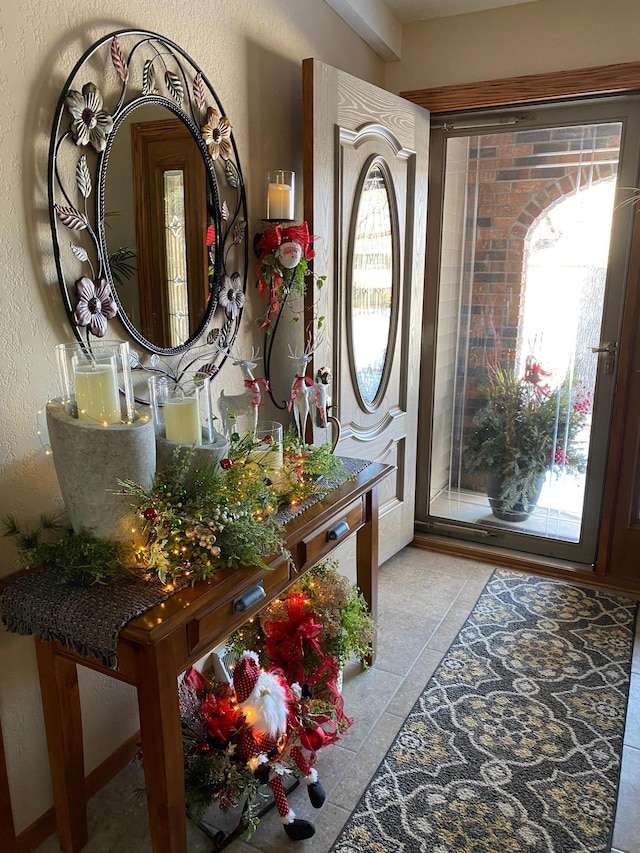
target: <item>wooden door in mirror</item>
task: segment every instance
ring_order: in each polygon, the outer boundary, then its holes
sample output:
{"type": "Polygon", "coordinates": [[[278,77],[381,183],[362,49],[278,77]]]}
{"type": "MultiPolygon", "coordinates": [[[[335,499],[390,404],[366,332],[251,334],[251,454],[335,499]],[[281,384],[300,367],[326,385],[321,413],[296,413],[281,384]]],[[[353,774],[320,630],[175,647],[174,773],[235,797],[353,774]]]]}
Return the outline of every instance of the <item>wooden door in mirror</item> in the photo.
{"type": "Polygon", "coordinates": [[[140,308],[140,330],[145,337],[165,348],[176,347],[193,336],[202,323],[208,302],[210,288],[207,231],[210,224],[207,212],[207,176],[202,159],[188,128],[177,119],[132,124],[132,164],[138,256],[138,292],[140,308]]]}

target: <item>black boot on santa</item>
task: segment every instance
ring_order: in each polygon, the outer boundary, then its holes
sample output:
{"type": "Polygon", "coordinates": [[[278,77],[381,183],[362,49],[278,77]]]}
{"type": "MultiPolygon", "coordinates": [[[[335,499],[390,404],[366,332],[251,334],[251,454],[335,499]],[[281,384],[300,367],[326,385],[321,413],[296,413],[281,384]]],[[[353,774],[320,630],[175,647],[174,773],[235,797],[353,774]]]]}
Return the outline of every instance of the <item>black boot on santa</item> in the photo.
{"type": "Polygon", "coordinates": [[[314,768],[309,776],[303,779],[307,786],[308,795],[311,805],[316,809],[321,808],[325,801],[326,797],[325,790],[321,782],[318,781],[317,771],[314,768]]]}
{"type": "Polygon", "coordinates": [[[308,821],[301,819],[295,818],[289,823],[283,823],[284,828],[289,838],[295,841],[301,841],[312,837],[315,833],[315,828],[313,824],[308,821]]]}

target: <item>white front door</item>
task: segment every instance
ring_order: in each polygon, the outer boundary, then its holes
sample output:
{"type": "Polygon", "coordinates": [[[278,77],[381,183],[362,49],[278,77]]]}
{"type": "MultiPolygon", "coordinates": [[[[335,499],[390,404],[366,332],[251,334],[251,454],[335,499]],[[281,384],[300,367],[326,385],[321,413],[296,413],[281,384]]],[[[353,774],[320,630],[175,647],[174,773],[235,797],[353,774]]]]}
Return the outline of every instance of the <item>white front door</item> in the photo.
{"type": "MultiPolygon", "coordinates": [[[[336,450],[339,455],[393,464],[397,470],[380,486],[380,559],[381,563],[413,539],[417,447],[419,372],[422,327],[429,129],[429,113],[405,100],[311,58],[303,63],[305,171],[304,175],[305,217],[316,238],[314,272],[327,278],[323,286],[308,289],[307,322],[322,316],[323,333],[314,355],[313,376],[323,367],[331,369],[331,411],[341,422],[341,437],[336,450]]],[[[327,430],[314,423],[314,442],[327,441],[327,430]]]]}

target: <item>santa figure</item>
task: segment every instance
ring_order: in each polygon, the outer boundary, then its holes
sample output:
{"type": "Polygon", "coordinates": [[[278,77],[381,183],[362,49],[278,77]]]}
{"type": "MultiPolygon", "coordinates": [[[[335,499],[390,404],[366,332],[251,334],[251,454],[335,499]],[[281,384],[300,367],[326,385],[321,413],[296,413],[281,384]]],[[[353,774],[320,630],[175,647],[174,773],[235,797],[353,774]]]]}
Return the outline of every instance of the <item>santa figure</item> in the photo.
{"type": "Polygon", "coordinates": [[[314,836],[315,826],[308,821],[297,818],[289,805],[282,780],[283,776],[295,769],[307,786],[310,801],[313,808],[320,808],[325,800],[325,791],[317,776],[317,771],[310,765],[297,729],[299,717],[296,712],[300,705],[301,691],[290,688],[282,672],[261,670],[256,652],[244,652],[233,673],[233,685],[238,707],[244,717],[244,723],[239,729],[237,739],[237,757],[248,764],[258,777],[268,783],[274,795],[275,804],[287,835],[294,840],[302,840],[314,836]]]}

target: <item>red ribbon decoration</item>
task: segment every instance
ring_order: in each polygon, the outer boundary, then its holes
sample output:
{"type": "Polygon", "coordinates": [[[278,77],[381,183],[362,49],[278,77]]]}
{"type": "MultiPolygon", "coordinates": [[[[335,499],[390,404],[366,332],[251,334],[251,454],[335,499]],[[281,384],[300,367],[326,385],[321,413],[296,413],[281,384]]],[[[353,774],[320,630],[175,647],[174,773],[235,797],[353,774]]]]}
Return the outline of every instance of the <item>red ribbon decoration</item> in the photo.
{"type": "Polygon", "coordinates": [[[309,377],[295,374],[295,376],[291,391],[291,397],[287,406],[289,412],[291,411],[293,403],[303,387],[316,387],[316,382],[309,377]]]}
{"type": "Polygon", "coordinates": [[[193,689],[198,697],[200,698],[205,694],[208,684],[207,680],[201,672],[196,667],[189,667],[186,671],[184,678],[185,684],[193,689]]]}
{"type": "Polygon", "coordinates": [[[301,247],[304,256],[308,261],[316,255],[311,246],[312,241],[318,238],[309,234],[308,224],[305,220],[302,224],[284,227],[279,224],[267,226],[256,246],[260,263],[269,254],[275,251],[282,243],[295,242],[301,247]]]}
{"type": "Polygon", "coordinates": [[[322,660],[326,656],[316,638],[321,633],[323,625],[315,620],[313,612],[304,612],[304,594],[292,593],[286,599],[289,618],[265,623],[266,645],[267,653],[275,665],[282,667],[290,683],[304,683],[306,679],[304,668],[301,663],[304,653],[305,640],[322,660]]]}
{"type": "Polygon", "coordinates": [[[251,401],[252,406],[257,407],[261,405],[262,394],[260,390],[260,384],[262,384],[267,393],[270,389],[269,382],[265,379],[261,377],[254,379],[244,379],[244,385],[250,392],[252,396],[251,401]]]}
{"type": "Polygon", "coordinates": [[[291,393],[291,397],[287,405],[288,412],[291,411],[293,404],[301,389],[306,386],[314,389],[313,400],[323,420],[326,420],[325,407],[319,401],[319,394],[320,386],[313,380],[309,377],[296,374],[293,383],[291,393]]]}
{"type": "Polygon", "coordinates": [[[311,246],[312,242],[316,237],[309,234],[308,224],[305,220],[302,224],[284,227],[279,224],[268,225],[256,244],[256,251],[258,255],[257,274],[259,295],[264,301],[269,303],[269,309],[266,316],[260,320],[258,324],[260,328],[268,327],[274,319],[280,307],[280,294],[283,283],[283,277],[281,269],[277,263],[269,265],[270,273],[269,283],[263,271],[263,263],[265,258],[274,252],[282,243],[293,242],[299,245],[305,259],[310,260],[316,255],[311,246]]]}
{"type": "MultiPolygon", "coordinates": [[[[335,707],[337,719],[343,729],[347,728],[354,722],[344,714],[344,702],[337,685],[339,667],[336,658],[326,653],[317,639],[323,627],[316,619],[314,612],[308,609],[306,597],[302,592],[292,592],[285,599],[288,618],[265,622],[263,628],[266,638],[266,651],[273,663],[283,669],[290,683],[308,684],[313,687],[317,685],[324,688],[328,693],[328,701],[335,707]],[[313,673],[307,673],[302,662],[305,654],[305,642],[322,662],[313,673]]],[[[337,740],[337,731],[327,733],[327,744],[337,740]]]]}

